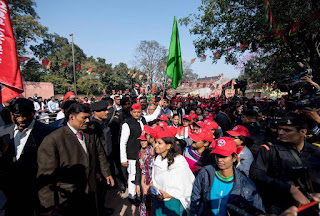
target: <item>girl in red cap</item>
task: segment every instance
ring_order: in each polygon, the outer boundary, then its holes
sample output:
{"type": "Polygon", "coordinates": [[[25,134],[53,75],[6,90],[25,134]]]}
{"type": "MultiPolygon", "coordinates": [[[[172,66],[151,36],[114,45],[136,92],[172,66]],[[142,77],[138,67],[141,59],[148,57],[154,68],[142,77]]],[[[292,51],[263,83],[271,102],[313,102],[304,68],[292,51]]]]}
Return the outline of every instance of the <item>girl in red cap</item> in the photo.
{"type": "Polygon", "coordinates": [[[185,215],[189,208],[192,188],[194,180],[194,176],[189,168],[187,161],[181,154],[180,148],[175,143],[173,134],[168,130],[164,130],[164,128],[158,127],[157,130],[157,137],[155,147],[155,151],[158,155],[155,159],[152,174],[152,187],[150,187],[150,191],[155,197],[153,200],[153,215],[161,216],[162,215],[185,215]]]}
{"type": "Polygon", "coordinates": [[[233,128],[233,130],[227,131],[225,132],[235,141],[237,149],[237,153],[238,155],[236,168],[243,172],[246,176],[249,176],[249,173],[250,167],[254,159],[254,158],[251,152],[247,146],[247,145],[251,146],[254,142],[250,139],[250,135],[249,132],[247,128],[241,125],[238,125],[233,128]]]}
{"type": "Polygon", "coordinates": [[[192,193],[190,210],[191,208],[191,215],[218,215],[216,216],[235,215],[236,211],[233,212],[234,209],[242,210],[251,215],[265,215],[265,210],[260,196],[259,195],[253,182],[232,165],[237,160],[236,145],[233,139],[229,137],[222,137],[217,140],[217,144],[212,152],[215,156],[216,165],[211,164],[201,169],[194,183],[192,193]]]}

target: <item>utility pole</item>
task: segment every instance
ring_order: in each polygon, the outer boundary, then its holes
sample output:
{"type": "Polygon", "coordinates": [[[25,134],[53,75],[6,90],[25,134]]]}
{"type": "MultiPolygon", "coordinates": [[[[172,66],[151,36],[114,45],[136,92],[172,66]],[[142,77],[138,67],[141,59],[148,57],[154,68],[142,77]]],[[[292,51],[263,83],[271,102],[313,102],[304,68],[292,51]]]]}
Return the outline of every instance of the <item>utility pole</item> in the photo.
{"type": "Polygon", "coordinates": [[[73,37],[73,33],[70,34],[70,35],[72,39],[72,49],[73,63],[73,73],[74,79],[75,93],[77,95],[76,79],[75,70],[75,65],[74,50],[74,44],[73,37]]]}

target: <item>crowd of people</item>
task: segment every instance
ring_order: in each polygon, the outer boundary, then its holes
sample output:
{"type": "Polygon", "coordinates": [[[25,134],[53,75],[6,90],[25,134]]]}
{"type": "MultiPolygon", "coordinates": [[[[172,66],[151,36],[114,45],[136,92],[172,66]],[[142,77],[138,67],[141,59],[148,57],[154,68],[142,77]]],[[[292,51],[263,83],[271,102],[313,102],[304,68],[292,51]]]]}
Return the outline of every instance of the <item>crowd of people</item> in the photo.
{"type": "MultiPolygon", "coordinates": [[[[171,95],[151,89],[147,92],[139,90],[140,86],[136,84],[133,90],[113,91],[111,95],[103,95],[99,98],[79,98],[72,92],[67,92],[62,101],[57,101],[53,96],[46,102],[36,95],[30,99],[18,98],[2,104],[0,135],[0,207],[5,215],[113,215],[113,209],[104,207],[106,194],[110,188],[118,188],[120,193],[128,193],[128,198],[131,203],[139,208],[139,214],[143,216],[158,215],[288,215],[297,215],[298,208],[319,200],[320,184],[320,122],[319,109],[308,107],[293,109],[286,102],[286,98],[273,99],[250,99],[238,96],[230,98],[205,98],[189,95],[185,97],[175,94],[171,95]],[[35,116],[46,116],[57,118],[52,123],[35,116]]],[[[319,215],[319,205],[314,205],[299,213],[299,215],[319,215]]]]}

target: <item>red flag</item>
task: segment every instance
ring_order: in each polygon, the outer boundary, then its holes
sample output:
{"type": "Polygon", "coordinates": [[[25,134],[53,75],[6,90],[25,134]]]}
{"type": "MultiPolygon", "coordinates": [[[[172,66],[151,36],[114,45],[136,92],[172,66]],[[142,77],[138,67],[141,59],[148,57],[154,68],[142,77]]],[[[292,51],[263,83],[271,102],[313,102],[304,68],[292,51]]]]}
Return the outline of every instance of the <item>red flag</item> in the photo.
{"type": "Polygon", "coordinates": [[[92,71],[92,67],[89,67],[88,70],[89,75],[92,71]]]}
{"type": "Polygon", "coordinates": [[[20,63],[22,63],[30,59],[29,57],[19,56],[18,58],[20,63]]]}
{"type": "Polygon", "coordinates": [[[100,71],[100,68],[98,68],[97,67],[96,72],[100,71]]]}
{"type": "Polygon", "coordinates": [[[220,51],[218,51],[214,53],[214,58],[216,59],[220,59],[221,58],[221,54],[220,51]]]}
{"type": "Polygon", "coordinates": [[[191,59],[191,64],[193,64],[195,62],[196,58],[192,58],[194,59],[191,59]]]}
{"type": "Polygon", "coordinates": [[[79,72],[82,68],[82,66],[80,65],[76,65],[76,71],[78,71],[79,72]]]}
{"type": "Polygon", "coordinates": [[[63,62],[61,62],[61,67],[63,68],[69,65],[69,63],[63,62]]]}
{"type": "Polygon", "coordinates": [[[24,91],[23,86],[21,74],[16,50],[16,46],[10,19],[9,11],[8,6],[6,1],[0,0],[0,13],[1,11],[0,20],[0,39],[1,43],[0,50],[0,83],[3,85],[0,85],[0,102],[2,103],[7,101],[19,95],[24,91]]]}
{"type": "Polygon", "coordinates": [[[42,68],[46,69],[50,69],[50,67],[51,61],[47,60],[42,60],[42,68]]]}
{"type": "Polygon", "coordinates": [[[102,72],[102,74],[105,74],[106,73],[106,69],[103,69],[102,72]]]}
{"type": "Polygon", "coordinates": [[[244,43],[240,45],[239,48],[243,50],[246,50],[248,48],[248,44],[246,43],[244,43]]]}

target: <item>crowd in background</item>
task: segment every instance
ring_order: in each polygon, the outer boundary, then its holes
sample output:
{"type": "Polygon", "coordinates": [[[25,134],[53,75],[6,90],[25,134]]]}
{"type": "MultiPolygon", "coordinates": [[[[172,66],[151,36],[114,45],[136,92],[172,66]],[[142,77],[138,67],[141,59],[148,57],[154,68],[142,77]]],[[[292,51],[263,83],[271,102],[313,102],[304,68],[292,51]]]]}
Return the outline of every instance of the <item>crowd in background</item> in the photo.
{"type": "MultiPolygon", "coordinates": [[[[137,83],[133,90],[113,91],[111,95],[103,95],[99,98],[79,98],[72,92],[67,92],[64,98],[60,101],[53,96],[47,101],[37,95],[29,99],[18,98],[3,104],[1,112],[0,145],[0,186],[2,205],[6,215],[112,215],[113,210],[104,207],[107,189],[117,187],[121,193],[128,192],[128,198],[131,203],[139,208],[140,215],[295,215],[297,208],[319,199],[320,185],[320,130],[318,126],[320,122],[319,109],[313,107],[289,108],[285,97],[277,99],[249,99],[245,97],[220,98],[205,98],[189,95],[185,97],[153,89],[140,91],[140,87],[137,83]]],[[[319,215],[319,209],[317,204],[303,211],[298,215],[319,215]]]]}

